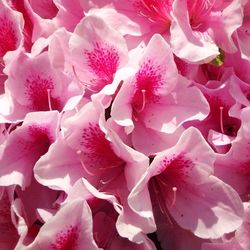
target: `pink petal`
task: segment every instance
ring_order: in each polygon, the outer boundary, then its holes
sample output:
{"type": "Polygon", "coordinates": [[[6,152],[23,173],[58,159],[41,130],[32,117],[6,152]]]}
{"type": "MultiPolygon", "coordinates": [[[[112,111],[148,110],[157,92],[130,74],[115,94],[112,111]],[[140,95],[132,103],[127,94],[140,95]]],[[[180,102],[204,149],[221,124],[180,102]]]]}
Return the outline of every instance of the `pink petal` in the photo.
{"type": "Polygon", "coordinates": [[[66,193],[80,177],[84,175],[84,171],[81,165],[76,151],[71,149],[65,142],[63,138],[59,137],[51,146],[47,154],[40,158],[40,159],[36,164],[34,168],[35,179],[36,178],[38,182],[53,189],[58,190],[64,190],[66,193]],[[67,157],[60,157],[64,155],[67,157]]]}

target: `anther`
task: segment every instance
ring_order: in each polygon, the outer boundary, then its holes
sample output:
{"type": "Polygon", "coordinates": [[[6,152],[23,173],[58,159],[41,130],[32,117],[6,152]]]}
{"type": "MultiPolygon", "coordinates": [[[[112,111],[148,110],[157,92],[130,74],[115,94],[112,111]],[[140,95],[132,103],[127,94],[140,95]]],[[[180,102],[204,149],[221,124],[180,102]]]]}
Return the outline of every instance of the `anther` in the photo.
{"type": "Polygon", "coordinates": [[[223,113],[224,107],[220,106],[220,128],[222,133],[224,134],[223,120],[223,113]]]}
{"type": "Polygon", "coordinates": [[[170,207],[171,208],[175,205],[176,201],[176,199],[177,187],[173,187],[172,189],[173,193],[173,199],[171,204],[170,207]]]}

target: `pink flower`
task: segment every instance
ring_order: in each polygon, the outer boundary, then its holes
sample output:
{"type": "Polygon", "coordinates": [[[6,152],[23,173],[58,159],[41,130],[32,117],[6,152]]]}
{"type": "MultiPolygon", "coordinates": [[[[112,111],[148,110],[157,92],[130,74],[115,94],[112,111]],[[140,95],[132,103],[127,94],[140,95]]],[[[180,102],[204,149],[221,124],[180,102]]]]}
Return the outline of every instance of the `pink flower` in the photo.
{"type": "Polygon", "coordinates": [[[93,238],[92,231],[92,218],[89,209],[85,201],[79,199],[66,204],[60,208],[60,210],[43,225],[40,230],[35,239],[32,243],[25,247],[25,246],[21,249],[36,249],[40,248],[47,249],[72,249],[76,250],[82,248],[91,250],[95,249],[99,249],[96,244],[93,238]]]}
{"type": "Polygon", "coordinates": [[[242,216],[243,210],[241,201],[236,192],[229,186],[213,175],[213,164],[215,160],[215,154],[207,144],[197,129],[191,128],[184,132],[177,144],[175,146],[157,154],[153,160],[148,170],[133,190],[128,198],[129,204],[133,210],[143,215],[149,207],[149,193],[151,197],[153,205],[158,207],[166,223],[171,227],[171,220],[175,220],[182,228],[189,230],[199,237],[204,238],[216,238],[220,237],[225,233],[233,232],[242,222],[242,216]],[[140,203],[141,197],[144,197],[144,205],[140,203]]]}
{"type": "Polygon", "coordinates": [[[228,153],[223,155],[218,155],[215,165],[215,172],[218,177],[224,181],[232,186],[241,196],[243,200],[247,201],[249,197],[250,189],[249,181],[250,175],[250,169],[249,164],[250,160],[249,149],[249,136],[248,138],[249,132],[249,117],[250,109],[246,108],[242,110],[241,117],[242,124],[234,141],[232,142],[232,146],[228,153]]]}
{"type": "Polygon", "coordinates": [[[127,0],[0,0],[0,250],[36,250],[40,249],[59,250],[103,249],[108,250],[124,249],[147,250],[247,250],[249,246],[250,142],[250,78],[248,73],[250,69],[248,38],[250,5],[248,0],[127,0]]]}
{"type": "Polygon", "coordinates": [[[22,120],[25,115],[29,112],[36,111],[43,111],[56,110],[61,111],[70,97],[75,94],[75,90],[72,90],[68,77],[52,67],[47,51],[41,54],[33,57],[21,52],[16,59],[7,67],[10,67],[10,71],[8,74],[8,79],[5,83],[6,93],[6,97],[9,98],[10,114],[5,116],[6,119],[15,120],[22,120]],[[18,66],[22,64],[21,68],[18,66]]]}
{"type": "Polygon", "coordinates": [[[177,56],[188,62],[199,63],[209,62],[216,57],[219,53],[218,49],[221,48],[226,51],[231,53],[236,52],[236,48],[231,37],[234,31],[241,25],[243,16],[242,9],[243,9],[241,0],[225,2],[217,1],[216,0],[186,1],[176,0],[173,5],[173,20],[170,29],[171,36],[170,40],[173,51],[177,56]]]}
{"type": "Polygon", "coordinates": [[[207,100],[210,106],[210,111],[208,117],[202,121],[192,121],[184,124],[190,126],[190,125],[194,126],[200,130],[203,135],[217,152],[225,153],[229,150],[231,143],[235,138],[241,123],[239,119],[231,115],[231,107],[235,104],[235,100],[231,94],[230,87],[230,79],[223,79],[219,82],[219,86],[215,85],[216,87],[210,88],[203,86],[199,86],[207,100]],[[223,80],[225,82],[222,84],[223,80]]]}
{"type": "Polygon", "coordinates": [[[66,198],[65,203],[70,202],[74,200],[84,199],[87,203],[91,211],[92,216],[93,220],[93,235],[96,242],[99,247],[106,249],[121,249],[125,248],[132,249],[147,249],[151,250],[156,249],[150,240],[136,225],[141,220],[135,217],[129,218],[131,214],[124,206],[126,204],[120,204],[118,200],[115,196],[106,194],[98,191],[85,180],[81,179],[76,182],[72,189],[69,191],[67,199],[66,198]],[[125,213],[129,213],[127,219],[125,213]],[[109,228],[109,230],[105,229],[109,228]]]}
{"type": "Polygon", "coordinates": [[[88,16],[81,21],[77,26],[69,42],[69,45],[73,59],[73,65],[77,78],[79,78],[79,82],[91,92],[98,92],[106,85],[112,83],[117,70],[126,64],[127,60],[127,47],[124,39],[120,34],[110,27],[101,19],[95,16],[88,16]]]}
{"type": "Polygon", "coordinates": [[[99,121],[99,114],[93,103],[88,103],[73,116],[65,120],[62,125],[64,132],[64,138],[59,136],[58,140],[53,144],[47,154],[38,161],[35,167],[35,174],[38,181],[45,185],[58,188],[67,191],[80,177],[85,177],[92,185],[101,190],[108,192],[114,192],[115,189],[119,197],[123,192],[128,193],[127,189],[131,189],[148,166],[148,158],[144,155],[136,151],[124,144],[118,136],[104,124],[99,121]],[[60,158],[62,154],[68,156],[65,158],[60,158]]]}
{"type": "Polygon", "coordinates": [[[139,63],[138,68],[133,76],[125,80],[113,103],[111,113],[112,118],[121,126],[125,126],[128,133],[132,132],[136,121],[141,121],[148,128],[167,133],[172,133],[181,125],[186,121],[196,119],[201,120],[205,118],[208,113],[208,109],[207,104],[201,92],[196,87],[188,86],[187,82],[177,74],[177,71],[170,48],[160,35],[155,35],[149,43],[139,63]],[[165,114],[164,110],[169,110],[165,114]]]}
{"type": "Polygon", "coordinates": [[[50,146],[54,141],[56,137],[57,124],[58,118],[58,112],[43,112],[39,113],[29,113],[25,118],[21,126],[15,129],[7,138],[6,144],[1,157],[0,162],[1,166],[0,173],[0,186],[18,185],[22,187],[23,189],[29,185],[31,181],[33,173],[33,168],[34,166],[41,156],[47,152],[50,146]]]}
{"type": "Polygon", "coordinates": [[[250,247],[249,241],[250,233],[250,206],[249,202],[245,202],[247,203],[244,203],[244,220],[241,226],[236,230],[235,235],[235,236],[230,239],[225,239],[223,243],[204,243],[202,247],[202,250],[232,250],[230,249],[237,250],[242,250],[249,249],[250,247]]]}

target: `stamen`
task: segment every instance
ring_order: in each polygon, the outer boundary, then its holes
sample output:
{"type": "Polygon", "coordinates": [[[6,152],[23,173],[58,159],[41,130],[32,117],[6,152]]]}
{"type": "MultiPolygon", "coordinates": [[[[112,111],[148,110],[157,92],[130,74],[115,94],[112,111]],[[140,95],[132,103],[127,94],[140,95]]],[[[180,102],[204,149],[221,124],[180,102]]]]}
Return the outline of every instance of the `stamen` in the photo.
{"type": "Polygon", "coordinates": [[[168,186],[168,185],[165,181],[163,177],[160,175],[158,175],[157,178],[158,181],[165,186],[169,187],[168,186]]]}
{"type": "MultiPolygon", "coordinates": [[[[104,180],[103,179],[101,180],[100,181],[101,184],[105,185],[110,183],[114,180],[116,179],[122,174],[123,170],[121,168],[121,170],[117,172],[116,170],[117,173],[118,174],[116,174],[112,177],[110,179],[104,180]]],[[[116,165],[115,167],[117,167],[116,165]]]]}
{"type": "Polygon", "coordinates": [[[89,175],[93,176],[96,174],[88,170],[86,166],[84,164],[81,158],[81,155],[82,151],[81,150],[77,150],[76,152],[79,157],[80,162],[83,168],[89,175]]]}
{"type": "Polygon", "coordinates": [[[157,181],[153,180],[152,185],[152,187],[154,191],[154,195],[159,206],[159,208],[161,212],[167,220],[172,227],[173,225],[173,224],[170,217],[168,213],[168,210],[166,206],[165,200],[163,198],[161,192],[160,194],[160,189],[158,189],[158,185],[157,181]]]}
{"type": "Polygon", "coordinates": [[[138,121],[138,119],[134,113],[132,113],[132,118],[136,121],[138,121]]]}
{"type": "Polygon", "coordinates": [[[7,134],[10,134],[12,129],[12,127],[13,129],[16,124],[10,124],[7,130],[6,131],[7,134]]]}
{"type": "Polygon", "coordinates": [[[47,89],[47,93],[48,99],[49,110],[52,111],[51,98],[51,89],[47,89]]]}
{"type": "Polygon", "coordinates": [[[210,12],[214,5],[215,1],[213,0],[212,1],[208,0],[204,0],[198,1],[199,0],[195,0],[192,2],[192,6],[190,10],[189,9],[190,19],[190,23],[193,29],[197,29],[202,25],[203,21],[210,12]]]}
{"type": "Polygon", "coordinates": [[[120,167],[121,164],[116,164],[118,165],[112,165],[107,167],[103,167],[99,168],[100,170],[113,169],[119,167],[120,167]]]}
{"type": "Polygon", "coordinates": [[[91,89],[90,85],[88,83],[81,81],[79,77],[76,72],[75,68],[76,67],[72,65],[72,67],[73,73],[78,82],[84,87],[88,89],[88,90],[92,92],[97,92],[95,90],[91,89]]]}
{"type": "Polygon", "coordinates": [[[0,67],[4,68],[5,66],[5,64],[2,60],[1,58],[0,61],[0,67]]]}
{"type": "Polygon", "coordinates": [[[142,112],[144,110],[146,102],[146,90],[144,89],[141,90],[142,96],[142,106],[140,110],[138,110],[138,113],[142,112]]]}
{"type": "Polygon", "coordinates": [[[224,107],[220,106],[220,128],[222,133],[224,134],[223,120],[223,113],[224,107]]]}
{"type": "Polygon", "coordinates": [[[173,193],[173,199],[171,204],[170,207],[171,208],[175,205],[176,201],[176,199],[177,187],[173,187],[172,189],[173,193]]]}

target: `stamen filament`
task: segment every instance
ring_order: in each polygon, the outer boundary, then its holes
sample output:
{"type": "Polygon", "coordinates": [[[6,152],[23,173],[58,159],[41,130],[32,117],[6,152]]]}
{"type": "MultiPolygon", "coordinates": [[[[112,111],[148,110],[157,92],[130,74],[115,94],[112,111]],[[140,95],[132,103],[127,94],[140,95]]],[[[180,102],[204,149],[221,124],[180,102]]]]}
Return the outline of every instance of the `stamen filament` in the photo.
{"type": "Polygon", "coordinates": [[[94,173],[90,171],[89,172],[89,168],[88,170],[87,168],[84,164],[82,160],[80,154],[81,156],[82,151],[80,150],[79,149],[76,153],[78,154],[80,162],[83,168],[87,173],[88,174],[92,176],[93,176],[96,174],[94,173]]]}
{"type": "Polygon", "coordinates": [[[141,90],[142,96],[142,107],[141,107],[139,111],[138,109],[138,113],[142,112],[144,110],[146,102],[146,90],[144,89],[141,90]]]}
{"type": "Polygon", "coordinates": [[[168,213],[168,210],[166,206],[165,200],[163,198],[161,193],[160,192],[161,189],[160,189],[158,185],[157,180],[153,180],[152,185],[152,187],[154,191],[154,195],[156,199],[156,201],[158,204],[159,208],[161,212],[165,217],[171,226],[173,226],[173,224],[170,217],[168,213]]]}
{"type": "Polygon", "coordinates": [[[108,184],[119,177],[122,173],[123,171],[122,170],[120,171],[112,177],[110,179],[106,180],[100,180],[100,183],[104,185],[108,184]]]}
{"type": "Polygon", "coordinates": [[[91,89],[90,85],[80,80],[79,76],[77,74],[74,66],[72,64],[72,67],[73,73],[78,82],[84,87],[88,89],[88,90],[92,92],[97,92],[95,90],[91,89]]]}
{"type": "Polygon", "coordinates": [[[51,98],[51,89],[47,89],[48,102],[49,110],[52,111],[51,98]]]}

